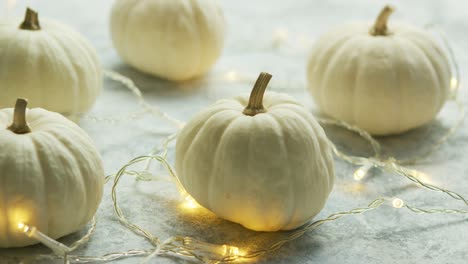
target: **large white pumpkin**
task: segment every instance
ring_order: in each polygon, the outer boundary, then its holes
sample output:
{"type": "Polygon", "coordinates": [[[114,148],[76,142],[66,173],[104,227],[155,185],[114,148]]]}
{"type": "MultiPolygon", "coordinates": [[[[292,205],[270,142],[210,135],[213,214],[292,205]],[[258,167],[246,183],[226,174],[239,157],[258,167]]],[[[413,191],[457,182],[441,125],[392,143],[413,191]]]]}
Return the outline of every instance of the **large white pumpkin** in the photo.
{"type": "Polygon", "coordinates": [[[407,24],[392,23],[387,27],[387,20],[393,9],[387,6],[383,10],[374,25],[370,23],[355,23],[342,26],[327,33],[318,40],[313,48],[309,61],[307,73],[310,91],[321,111],[333,117],[356,125],[375,135],[397,134],[428,123],[435,117],[446,101],[450,88],[450,65],[444,51],[428,32],[407,24]]]}
{"type": "Polygon", "coordinates": [[[178,137],[176,148],[176,170],[181,182],[187,191],[198,203],[223,218],[240,224],[250,229],[258,231],[273,231],[294,229],[313,218],[323,207],[334,184],[334,172],[332,152],[325,134],[310,112],[292,98],[284,94],[267,93],[262,104],[263,94],[271,75],[262,73],[253,90],[249,100],[248,95],[226,100],[221,100],[195,116],[183,129],[178,137]]]}
{"type": "Polygon", "coordinates": [[[17,228],[20,223],[35,227],[52,238],[59,238],[78,230],[92,218],[100,203],[103,191],[104,173],[100,156],[89,137],[74,123],[59,114],[38,108],[29,110],[26,115],[26,100],[18,99],[15,109],[6,109],[0,110],[0,248],[19,247],[38,243],[36,240],[29,238],[17,228]]]}
{"type": "Polygon", "coordinates": [[[102,87],[102,70],[96,52],[83,36],[61,23],[45,19],[38,20],[37,13],[28,8],[25,20],[22,24],[18,21],[4,23],[0,23],[0,108],[7,108],[19,97],[28,98],[31,102],[31,107],[39,107],[66,115],[77,114],[87,112],[93,105],[102,87]]]}
{"type": "Polygon", "coordinates": [[[112,37],[115,48],[124,61],[143,72],[148,73],[166,79],[177,81],[182,81],[197,77],[207,72],[220,56],[224,44],[225,22],[223,14],[216,0],[117,0],[112,9],[110,24],[112,37]]]}

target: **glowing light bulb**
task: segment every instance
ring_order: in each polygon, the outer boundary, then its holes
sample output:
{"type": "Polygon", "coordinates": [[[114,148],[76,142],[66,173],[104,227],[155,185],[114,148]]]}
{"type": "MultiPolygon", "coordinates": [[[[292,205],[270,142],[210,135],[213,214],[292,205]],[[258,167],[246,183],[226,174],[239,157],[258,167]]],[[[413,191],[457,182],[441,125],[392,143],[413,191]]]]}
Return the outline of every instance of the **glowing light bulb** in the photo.
{"type": "Polygon", "coordinates": [[[358,169],[354,172],[353,176],[356,181],[360,181],[367,175],[369,171],[374,165],[370,163],[365,165],[364,165],[358,169]]]}
{"type": "Polygon", "coordinates": [[[184,198],[183,207],[189,209],[194,209],[199,207],[199,205],[195,200],[194,198],[187,194],[184,198]]]}
{"type": "Polygon", "coordinates": [[[25,233],[27,233],[29,230],[29,226],[28,226],[21,222],[19,222],[17,226],[19,230],[20,230],[25,233]]]}
{"type": "Polygon", "coordinates": [[[18,222],[17,225],[18,229],[20,229],[27,237],[32,238],[40,242],[44,245],[46,246],[56,253],[61,255],[71,251],[72,250],[63,244],[53,239],[41,232],[35,227],[31,227],[28,225],[22,222],[18,222]]]}
{"type": "Polygon", "coordinates": [[[355,180],[358,181],[362,180],[365,177],[366,173],[364,170],[360,169],[358,169],[358,171],[357,169],[353,175],[355,180]]]}
{"type": "Polygon", "coordinates": [[[392,205],[395,208],[402,208],[404,206],[404,202],[403,200],[399,198],[395,198],[394,200],[393,198],[392,205]]]}

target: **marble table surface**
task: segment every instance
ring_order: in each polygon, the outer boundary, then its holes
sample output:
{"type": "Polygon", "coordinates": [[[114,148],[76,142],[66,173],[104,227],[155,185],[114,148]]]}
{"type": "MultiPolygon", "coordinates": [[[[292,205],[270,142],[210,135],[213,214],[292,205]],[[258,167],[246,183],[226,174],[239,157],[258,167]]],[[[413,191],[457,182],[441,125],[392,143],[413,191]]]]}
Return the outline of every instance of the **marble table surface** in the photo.
{"type": "MultiPolygon", "coordinates": [[[[116,71],[134,80],[150,104],[185,122],[198,111],[218,99],[249,91],[252,82],[261,70],[274,74],[270,89],[290,93],[316,113],[316,107],[305,90],[305,66],[310,46],[319,35],[334,26],[350,20],[372,20],[385,2],[366,0],[332,0],[328,1],[308,0],[239,0],[235,1],[221,0],[229,27],[223,56],[208,75],[198,80],[182,84],[175,84],[143,74],[124,64],[113,49],[109,34],[108,17],[113,0],[19,1],[16,7],[7,10],[4,0],[0,12],[2,18],[22,15],[25,5],[29,4],[45,16],[60,20],[71,25],[88,38],[97,49],[105,69],[116,71]],[[243,78],[238,81],[227,80],[226,73],[234,71],[243,78]]],[[[347,217],[321,227],[286,245],[278,251],[254,262],[267,263],[468,263],[468,226],[467,215],[419,215],[403,209],[398,210],[386,205],[367,214],[347,217]]],[[[182,209],[175,186],[167,181],[137,182],[131,177],[124,177],[118,191],[122,209],[129,219],[144,227],[162,239],[176,235],[189,235],[201,240],[222,244],[227,243],[246,249],[253,249],[266,246],[274,239],[284,237],[287,233],[257,233],[218,218],[204,209],[188,210],[182,209]]],[[[443,194],[427,191],[393,173],[376,171],[359,183],[351,177],[356,167],[336,158],[336,184],[325,207],[317,219],[339,211],[364,206],[377,197],[400,197],[412,205],[430,208],[442,207],[464,209],[463,204],[452,200],[443,194]]],[[[159,144],[162,138],[176,130],[167,121],[150,116],[145,116],[136,120],[117,122],[96,122],[85,118],[79,123],[94,139],[103,157],[107,174],[112,174],[133,157],[146,154],[159,144]]],[[[462,77],[468,76],[468,53],[465,49],[468,45],[468,1],[408,0],[391,1],[398,8],[392,19],[402,19],[421,26],[434,22],[443,28],[451,42],[461,68],[462,77]]],[[[468,196],[468,122],[438,152],[413,167],[426,173],[431,182],[468,196]]],[[[105,188],[105,195],[97,215],[98,223],[96,232],[89,243],[78,250],[76,254],[97,256],[112,252],[152,248],[148,242],[119,224],[114,214],[109,183],[105,188]]],[[[380,139],[387,154],[402,157],[414,155],[423,151],[451,125],[457,116],[453,102],[448,104],[432,124],[405,134],[380,139]]],[[[108,118],[126,115],[139,109],[135,99],[121,84],[105,79],[103,92],[90,115],[108,118]]],[[[342,149],[355,154],[368,155],[370,149],[359,137],[335,128],[326,127],[327,134],[342,149]]],[[[19,249],[0,249],[0,263],[17,263],[37,254],[49,253],[48,248],[38,245],[19,249]]],[[[183,263],[188,261],[170,257],[158,257],[151,263],[183,263]]],[[[66,244],[82,234],[85,230],[61,239],[66,244]]],[[[140,258],[129,258],[115,263],[140,263],[140,258]]],[[[168,174],[155,165],[151,171],[164,177],[168,174]]],[[[459,96],[463,102],[467,103],[467,91],[462,89],[459,96]]],[[[173,163],[173,147],[169,155],[173,163]]]]}

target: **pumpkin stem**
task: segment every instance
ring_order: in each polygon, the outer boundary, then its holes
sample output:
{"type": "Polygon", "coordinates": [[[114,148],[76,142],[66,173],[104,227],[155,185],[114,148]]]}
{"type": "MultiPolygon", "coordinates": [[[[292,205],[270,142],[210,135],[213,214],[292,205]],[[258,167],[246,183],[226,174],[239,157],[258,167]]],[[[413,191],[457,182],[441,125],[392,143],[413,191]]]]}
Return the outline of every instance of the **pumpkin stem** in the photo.
{"type": "Polygon", "coordinates": [[[8,128],[8,129],[17,134],[26,134],[31,132],[31,130],[26,120],[26,111],[28,102],[27,100],[22,98],[18,98],[15,105],[14,111],[13,122],[8,128]]]}
{"type": "Polygon", "coordinates": [[[394,8],[392,6],[386,5],[382,10],[377,18],[377,19],[370,33],[374,36],[384,36],[389,34],[387,26],[388,20],[390,15],[394,12],[394,8]]]}
{"type": "Polygon", "coordinates": [[[29,8],[26,9],[25,18],[21,25],[20,24],[20,29],[27,30],[33,30],[31,31],[39,30],[41,29],[37,12],[29,8]]]}
{"type": "Polygon", "coordinates": [[[243,114],[251,116],[255,116],[257,114],[266,112],[266,111],[263,105],[263,97],[268,84],[272,77],[272,75],[268,73],[262,72],[259,76],[251,92],[249,102],[246,108],[244,109],[243,114]]]}

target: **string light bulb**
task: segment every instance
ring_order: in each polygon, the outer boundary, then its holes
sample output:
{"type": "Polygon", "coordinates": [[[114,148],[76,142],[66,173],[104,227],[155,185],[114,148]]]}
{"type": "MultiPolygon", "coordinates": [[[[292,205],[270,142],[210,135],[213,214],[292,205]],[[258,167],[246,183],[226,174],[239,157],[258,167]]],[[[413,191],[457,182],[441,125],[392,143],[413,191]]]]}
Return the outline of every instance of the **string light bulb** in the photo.
{"type": "Polygon", "coordinates": [[[368,173],[370,169],[374,167],[374,165],[370,163],[369,163],[362,166],[354,172],[353,176],[356,181],[360,181],[364,178],[365,178],[368,173]]]}
{"type": "Polygon", "coordinates": [[[71,249],[63,244],[49,237],[43,233],[39,231],[36,227],[32,226],[30,226],[20,221],[17,225],[18,229],[26,235],[27,237],[32,238],[40,242],[44,245],[50,249],[55,253],[59,255],[66,255],[69,251],[70,253],[71,249]]]}
{"type": "Polygon", "coordinates": [[[193,197],[189,195],[186,195],[183,199],[183,207],[189,209],[195,209],[200,207],[199,205],[193,197]]]}
{"type": "Polygon", "coordinates": [[[393,207],[398,209],[403,207],[405,205],[403,200],[399,198],[395,198],[394,200],[393,198],[392,205],[393,207]]]}
{"type": "Polygon", "coordinates": [[[21,222],[19,222],[17,226],[18,226],[18,229],[25,233],[28,231],[29,228],[30,227],[21,222]]]}
{"type": "Polygon", "coordinates": [[[189,209],[194,209],[198,207],[199,207],[199,205],[193,197],[188,193],[180,182],[181,181],[176,181],[176,186],[182,199],[182,207],[189,209]]]}

